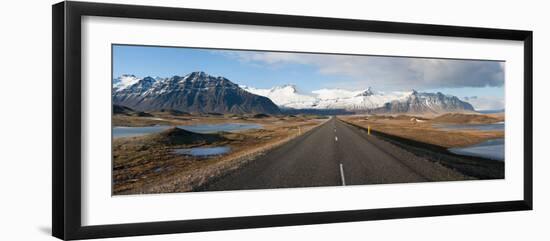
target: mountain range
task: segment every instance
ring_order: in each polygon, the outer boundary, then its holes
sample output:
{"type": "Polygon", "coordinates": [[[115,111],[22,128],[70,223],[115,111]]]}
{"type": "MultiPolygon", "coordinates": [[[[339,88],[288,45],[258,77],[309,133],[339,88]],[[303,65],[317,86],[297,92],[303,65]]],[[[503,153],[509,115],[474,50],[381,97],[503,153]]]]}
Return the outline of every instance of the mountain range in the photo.
{"type": "Polygon", "coordinates": [[[454,96],[437,93],[418,92],[414,90],[399,92],[379,92],[369,88],[358,91],[353,91],[341,89],[322,89],[313,91],[309,94],[300,93],[294,85],[277,86],[270,89],[262,89],[246,86],[240,86],[223,77],[215,77],[202,72],[193,72],[184,76],[173,76],[169,78],[150,77],[140,78],[133,75],[124,75],[113,79],[113,104],[124,106],[141,111],[153,111],[163,109],[170,109],[194,113],[234,113],[238,114],[253,113],[278,114],[282,112],[293,113],[393,113],[437,114],[452,112],[474,112],[472,105],[454,96]]]}
{"type": "Polygon", "coordinates": [[[155,111],[163,109],[169,109],[193,113],[233,113],[237,114],[254,113],[279,114],[281,110],[268,98],[250,93],[242,89],[238,85],[223,77],[215,77],[202,72],[194,72],[184,76],[173,76],[169,78],[158,78],[148,77],[136,79],[129,75],[125,77],[114,79],[112,96],[113,104],[128,107],[141,111],[155,111]]]}
{"type": "Polygon", "coordinates": [[[399,92],[379,92],[375,91],[370,87],[364,90],[358,91],[352,91],[341,89],[324,89],[312,91],[312,95],[300,94],[295,85],[286,85],[269,89],[259,89],[243,86],[243,89],[252,93],[270,98],[276,104],[283,109],[316,110],[345,110],[349,112],[384,113],[406,113],[429,114],[435,114],[451,112],[475,112],[473,106],[455,96],[439,93],[422,93],[414,90],[399,92]]]}

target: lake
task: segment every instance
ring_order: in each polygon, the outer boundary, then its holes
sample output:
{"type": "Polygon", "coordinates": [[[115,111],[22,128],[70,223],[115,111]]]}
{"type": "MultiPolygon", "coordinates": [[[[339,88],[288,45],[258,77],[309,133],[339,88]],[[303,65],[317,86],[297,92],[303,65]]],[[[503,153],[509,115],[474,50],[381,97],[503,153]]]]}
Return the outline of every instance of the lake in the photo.
{"type": "Polygon", "coordinates": [[[210,156],[221,155],[229,152],[230,151],[230,147],[226,146],[223,146],[219,147],[203,147],[189,148],[175,149],[172,151],[176,154],[183,155],[189,155],[199,157],[206,157],[210,156]]]}
{"type": "Polygon", "coordinates": [[[449,148],[448,150],[453,153],[461,155],[473,156],[491,159],[493,160],[504,161],[505,152],[504,142],[505,144],[504,138],[488,140],[478,144],[466,147],[456,148],[449,148]]]}
{"type": "Polygon", "coordinates": [[[225,123],[221,124],[208,124],[198,125],[182,126],[178,126],[178,128],[184,129],[192,132],[205,134],[206,133],[213,133],[223,131],[231,132],[238,131],[253,129],[262,129],[263,127],[264,126],[258,124],[240,123],[225,123]]]}
{"type": "MultiPolygon", "coordinates": [[[[213,133],[223,131],[232,132],[236,131],[240,131],[252,129],[261,129],[264,127],[258,124],[242,123],[223,123],[221,124],[212,124],[177,126],[178,128],[197,133],[213,133]]],[[[112,132],[113,138],[140,136],[160,132],[165,130],[171,128],[171,126],[157,125],[158,126],[135,127],[121,127],[117,126],[113,128],[112,132]]]]}

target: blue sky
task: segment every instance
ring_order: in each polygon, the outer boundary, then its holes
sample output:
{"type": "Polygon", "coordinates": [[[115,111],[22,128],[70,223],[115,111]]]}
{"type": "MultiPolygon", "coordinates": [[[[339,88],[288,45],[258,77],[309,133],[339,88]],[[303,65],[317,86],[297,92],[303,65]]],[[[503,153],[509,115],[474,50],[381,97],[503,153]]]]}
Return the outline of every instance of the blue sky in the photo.
{"type": "Polygon", "coordinates": [[[272,66],[242,61],[232,56],[228,55],[226,51],[184,48],[167,48],[132,46],[114,46],[113,53],[113,77],[117,77],[123,74],[133,74],[140,77],[150,76],[169,77],[176,75],[184,75],[194,71],[203,71],[211,75],[225,77],[238,84],[243,85],[252,86],[258,88],[269,88],[276,86],[287,84],[296,84],[305,91],[310,91],[322,88],[322,83],[326,83],[339,80],[333,76],[325,76],[316,72],[314,67],[302,64],[289,64],[283,67],[279,66],[272,66]],[[313,78],[318,81],[308,81],[313,78]]]}
{"type": "Polygon", "coordinates": [[[186,48],[137,46],[113,45],[113,78],[125,74],[133,74],[139,77],[151,76],[168,77],[175,75],[183,75],[195,71],[203,71],[214,76],[223,76],[238,84],[261,88],[269,88],[286,84],[294,84],[304,93],[323,88],[339,88],[353,90],[361,90],[370,86],[379,91],[403,91],[413,89],[432,92],[439,91],[461,97],[472,96],[485,97],[502,100],[504,96],[504,63],[496,61],[459,60],[397,57],[291,53],[256,51],[241,51],[186,48]]]}

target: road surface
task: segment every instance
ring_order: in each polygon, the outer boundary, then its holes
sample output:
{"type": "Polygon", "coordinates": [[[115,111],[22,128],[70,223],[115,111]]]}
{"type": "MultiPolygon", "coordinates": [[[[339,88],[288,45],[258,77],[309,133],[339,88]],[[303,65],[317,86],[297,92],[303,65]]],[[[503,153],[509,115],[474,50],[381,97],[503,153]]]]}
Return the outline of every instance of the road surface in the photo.
{"type": "Polygon", "coordinates": [[[259,157],[244,167],[201,188],[201,190],[232,190],[301,187],[330,186],[389,183],[399,183],[432,181],[440,177],[455,179],[463,178],[460,174],[425,160],[420,160],[404,150],[367,133],[334,117],[318,127],[259,157]]]}

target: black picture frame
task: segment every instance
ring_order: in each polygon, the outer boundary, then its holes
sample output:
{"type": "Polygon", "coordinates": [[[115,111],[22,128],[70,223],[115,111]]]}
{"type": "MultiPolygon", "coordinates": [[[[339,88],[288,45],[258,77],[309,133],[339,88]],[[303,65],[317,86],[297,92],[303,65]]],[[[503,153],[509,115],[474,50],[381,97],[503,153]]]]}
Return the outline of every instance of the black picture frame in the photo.
{"type": "Polygon", "coordinates": [[[532,148],[533,87],[532,74],[533,35],[530,31],[435,25],[302,16],[190,9],[82,2],[61,2],[52,6],[53,26],[52,40],[53,120],[52,130],[53,134],[52,199],[52,235],[64,240],[159,234],[283,226],[404,218],[480,213],[527,210],[532,210],[533,206],[532,171],[533,171],[532,148]],[[443,36],[522,41],[524,45],[524,199],[509,201],[409,207],[291,214],[237,217],[123,224],[91,226],[82,226],[81,221],[81,84],[81,16],[95,16],[183,21],[305,28],[333,30],[343,30],[433,36],[443,36]]]}

